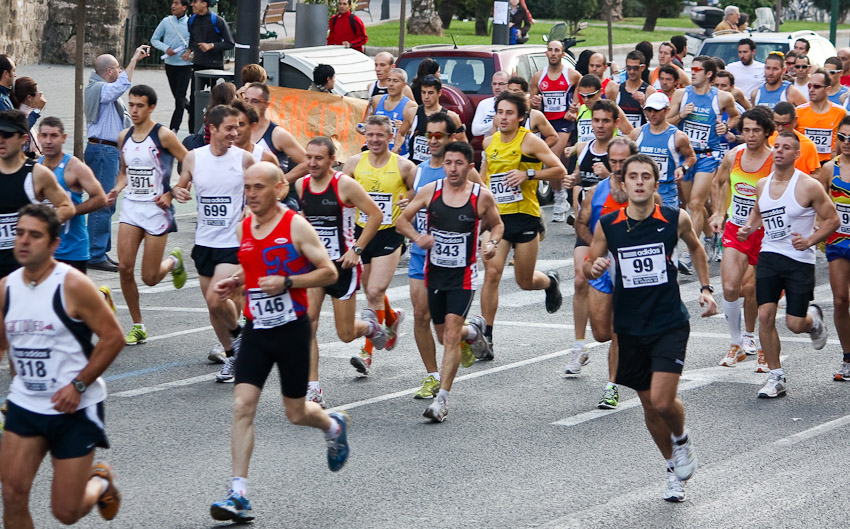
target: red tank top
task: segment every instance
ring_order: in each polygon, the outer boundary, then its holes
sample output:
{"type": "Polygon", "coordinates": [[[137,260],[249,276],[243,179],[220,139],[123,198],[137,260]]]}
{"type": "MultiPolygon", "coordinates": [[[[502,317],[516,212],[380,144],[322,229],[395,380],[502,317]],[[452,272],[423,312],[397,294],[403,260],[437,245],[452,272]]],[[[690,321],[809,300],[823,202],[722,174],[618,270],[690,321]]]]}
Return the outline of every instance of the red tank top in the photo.
{"type": "Polygon", "coordinates": [[[286,324],[306,314],[308,305],[307,290],[303,288],[291,288],[287,292],[276,295],[265,295],[259,288],[259,278],[273,275],[288,276],[306,273],[314,268],[306,258],[298,254],[291,236],[291,224],[296,212],[287,209],[282,218],[269,235],[261,239],[256,239],[251,230],[252,217],[244,218],[242,227],[243,238],[237,255],[245,274],[245,286],[247,301],[244,312],[247,319],[254,322],[254,328],[271,328],[286,324]]]}
{"type": "Polygon", "coordinates": [[[547,69],[541,76],[538,83],[538,87],[543,98],[542,110],[547,120],[559,120],[564,118],[569,107],[569,103],[567,95],[570,85],[566,76],[563,71],[557,80],[550,80],[547,69]]]}

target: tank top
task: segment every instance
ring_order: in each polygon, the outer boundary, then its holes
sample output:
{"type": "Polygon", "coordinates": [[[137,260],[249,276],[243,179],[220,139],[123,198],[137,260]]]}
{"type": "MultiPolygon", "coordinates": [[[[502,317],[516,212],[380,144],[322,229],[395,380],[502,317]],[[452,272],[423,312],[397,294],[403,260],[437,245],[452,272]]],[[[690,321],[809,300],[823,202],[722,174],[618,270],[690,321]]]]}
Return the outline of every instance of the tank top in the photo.
{"type": "Polygon", "coordinates": [[[261,146],[264,150],[271,152],[278,160],[279,166],[285,173],[289,171],[290,159],[284,152],[277,149],[273,142],[273,130],[279,126],[275,123],[270,121],[263,135],[256,143],[256,144],[261,146]]]}
{"type": "MultiPolygon", "coordinates": [[[[430,159],[430,148],[428,144],[428,140],[425,135],[427,126],[427,117],[424,105],[419,105],[412,127],[413,132],[408,143],[409,151],[409,159],[417,165],[430,159]]],[[[442,107],[437,113],[443,114],[447,114],[448,110],[442,107]]]]}
{"type": "Polygon", "coordinates": [[[616,201],[610,191],[610,178],[606,178],[597,185],[591,201],[590,225],[589,226],[591,233],[594,233],[597,222],[603,216],[620,209],[628,205],[628,201],[621,203],[616,201]]]}
{"type": "Polygon", "coordinates": [[[802,85],[797,83],[796,79],[794,79],[794,85],[797,89],[803,96],[806,101],[809,101],[808,82],[803,84],[802,85]]]}
{"type": "Polygon", "coordinates": [[[679,108],[683,108],[689,103],[694,103],[694,111],[680,123],[680,127],[687,135],[693,148],[698,151],[719,151],[719,139],[715,128],[720,112],[718,100],[718,88],[712,87],[706,94],[700,95],[695,92],[694,88],[691,84],[685,88],[679,108]]]}
{"type": "Polygon", "coordinates": [[[242,222],[243,237],[238,252],[238,258],[244,270],[246,303],[244,309],[245,317],[252,322],[255,329],[265,329],[277,327],[287,324],[306,314],[308,305],[307,288],[290,288],[285,292],[274,295],[265,294],[259,287],[259,278],[272,275],[289,276],[303,274],[315,269],[311,263],[297,252],[291,234],[292,219],[297,213],[284,207],[284,215],[268,236],[261,239],[254,238],[252,231],[253,216],[246,217],[242,222]]]}
{"type": "Polygon", "coordinates": [[[388,93],[388,87],[379,87],[377,81],[376,81],[372,84],[372,88],[370,94],[370,98],[379,95],[384,95],[388,93]]]}
{"type": "Polygon", "coordinates": [[[223,156],[215,156],[208,145],[194,150],[195,156],[195,165],[192,177],[195,187],[198,214],[195,241],[197,245],[215,248],[239,248],[239,241],[236,230],[242,214],[244,203],[244,190],[243,149],[232,145],[223,156]]]}
{"type": "MultiPolygon", "coordinates": [[[[65,278],[71,266],[57,262],[54,268],[40,284],[32,289],[22,281],[23,268],[16,270],[8,276],[6,286],[6,303],[4,311],[6,337],[10,345],[9,354],[17,373],[12,382],[8,400],[32,412],[47,415],[61,415],[54,407],[51,399],[58,390],[67,385],[84,369],[94,348],[91,329],[82,321],[73,319],[67,314],[64,287],[65,278]]],[[[102,377],[98,377],[81,396],[77,410],[99,403],[106,398],[106,386],[102,377]]]]}
{"type": "Polygon", "coordinates": [[[768,176],[773,171],[773,156],[769,155],[760,168],[754,172],[746,172],[741,165],[743,154],[747,149],[746,145],[742,145],[737,148],[734,163],[729,176],[730,180],[731,198],[730,206],[727,211],[728,221],[740,227],[745,225],[756,202],[756,187],[759,180],[768,176]]]}
{"type": "Polygon", "coordinates": [[[251,152],[255,162],[259,163],[262,159],[262,156],[265,150],[262,146],[258,144],[254,144],[251,152]]]}
{"type": "Polygon", "coordinates": [[[339,181],[343,173],[335,172],[324,190],[318,191],[311,188],[312,178],[309,174],[303,178],[303,189],[301,201],[302,213],[314,228],[326,249],[331,260],[336,261],[355,244],[354,229],[355,209],[353,205],[345,204],[339,195],[339,181]]]}
{"type": "MultiPolygon", "coordinates": [[[[726,135],[719,135],[720,143],[720,158],[722,159],[728,151],[738,145],[736,141],[730,142],[727,140],[726,135]]],[[[746,111],[739,103],[735,102],[735,106],[741,116],[746,111]]],[[[729,120],[729,116],[728,112],[723,112],[722,121],[726,124],[729,120]]],[[[739,124],[736,128],[730,129],[731,133],[738,135],[740,132],[738,128],[739,124]]]]}
{"type": "Polygon", "coordinates": [[[787,101],[787,90],[791,83],[790,81],[782,81],[780,87],[772,91],[767,89],[766,83],[760,85],[755,95],[754,101],[754,105],[764,105],[771,109],[772,109],[780,102],[787,101]]]}
{"type": "Polygon", "coordinates": [[[829,195],[835,205],[839,216],[840,224],[839,228],[827,239],[827,244],[835,247],[850,248],[850,182],[846,182],[840,178],[839,156],[835,158],[833,176],[830,182],[829,195]]]}
{"type": "Polygon", "coordinates": [[[134,127],[130,127],[125,135],[121,150],[126,169],[127,184],[124,193],[124,199],[136,202],[153,202],[155,197],[171,190],[170,181],[173,165],[173,157],[169,151],[163,147],[159,139],[159,130],[161,126],[158,122],[141,142],[137,142],[133,139],[134,127]]]}
{"type": "Polygon", "coordinates": [[[569,81],[562,71],[559,78],[554,80],[549,77],[548,68],[541,75],[538,83],[538,87],[542,97],[542,110],[545,116],[549,120],[560,120],[564,118],[569,107],[568,92],[570,85],[569,81]]]}
{"type": "Polygon", "coordinates": [[[576,120],[576,139],[575,143],[587,143],[595,139],[592,123],[592,110],[583,104],[580,108],[576,120]]]}
{"type": "Polygon", "coordinates": [[[477,241],[479,220],[477,210],[477,203],[480,192],[480,184],[473,184],[469,198],[463,206],[453,207],[446,205],[442,196],[444,180],[439,180],[428,208],[428,231],[434,239],[434,245],[429,251],[425,266],[425,281],[427,288],[439,290],[474,290],[477,277],[477,241]]]}
{"type": "MultiPolygon", "coordinates": [[[[404,119],[404,109],[411,100],[407,96],[403,96],[399,102],[393,109],[385,109],[385,103],[389,97],[389,94],[385,94],[381,98],[375,108],[374,115],[382,116],[386,116],[390,118],[392,127],[392,137],[390,140],[390,149],[394,149],[394,139],[398,130],[395,124],[396,119],[400,121],[404,119]]],[[[406,141],[402,146],[399,152],[400,156],[407,156],[408,152],[408,146],[406,141]]]]}
{"type": "MultiPolygon", "coordinates": [[[[436,168],[431,167],[430,163],[423,163],[417,167],[413,188],[415,193],[418,193],[420,189],[430,183],[444,179],[446,176],[443,166],[436,168]]],[[[418,233],[428,233],[428,227],[427,207],[419,210],[414,219],[414,227],[418,233]]],[[[421,255],[427,255],[427,250],[421,249],[415,242],[411,241],[409,252],[421,255]]]]}
{"type": "Polygon", "coordinates": [[[822,163],[830,159],[833,148],[838,127],[841,121],[846,115],[845,109],[831,102],[828,112],[821,114],[817,113],[811,108],[811,103],[807,102],[797,107],[797,131],[802,133],[812,140],[817,150],[819,158],[822,163]]]}
{"type": "Polygon", "coordinates": [[[782,195],[779,199],[770,198],[770,186],[774,177],[774,172],[768,176],[762,194],[758,199],[758,203],[765,232],[762,242],[761,252],[768,252],[777,253],[803,263],[814,264],[816,259],[815,246],[802,251],[796,250],[792,244],[792,233],[799,233],[803,238],[808,237],[812,234],[815,220],[815,211],[812,207],[804,208],[796,200],[795,191],[800,176],[805,174],[795,169],[790,181],[782,195]]]}
{"type": "MultiPolygon", "coordinates": [[[[634,128],[638,128],[646,123],[646,119],[644,115],[642,107],[634,97],[632,93],[626,90],[626,86],[624,82],[619,87],[616,103],[624,113],[627,120],[634,128]]],[[[646,94],[649,84],[643,81],[637,91],[646,94]]]]}
{"type": "Polygon", "coordinates": [[[505,182],[506,175],[513,170],[525,171],[529,169],[539,170],[542,166],[542,162],[535,158],[523,154],[521,150],[522,140],[530,131],[523,127],[519,127],[515,138],[507,143],[502,143],[501,132],[497,131],[492,137],[490,144],[484,151],[487,163],[487,173],[484,177],[484,181],[494,196],[500,215],[522,213],[537,217],[541,216],[539,203],[536,192],[538,185],[537,180],[528,180],[522,183],[519,188],[508,186],[505,182]]]}
{"type": "Polygon", "coordinates": [[[627,217],[625,208],[603,216],[600,222],[616,265],[616,270],[613,293],[613,322],[615,333],[639,336],[651,336],[682,326],[687,322],[689,315],[681,300],[677,277],[676,247],[678,242],[678,226],[679,210],[656,205],[653,214],[639,222],[627,217]]]}
{"type": "Polygon", "coordinates": [[[7,270],[18,266],[12,252],[14,245],[18,215],[18,209],[30,203],[38,203],[35,196],[32,172],[35,162],[27,159],[19,170],[11,174],[0,173],[0,269],[7,270]]]}
{"type": "Polygon", "coordinates": [[[649,156],[655,161],[659,169],[660,175],[660,183],[673,183],[675,178],[674,174],[680,163],[680,156],[676,148],[675,141],[675,135],[678,130],[675,126],[669,125],[667,129],[660,134],[654,134],[651,130],[651,125],[647,123],[641,127],[636,143],[640,152],[649,156]]]}
{"type": "MultiPolygon", "coordinates": [[[[55,259],[73,261],[86,261],[90,258],[89,241],[85,215],[75,215],[62,226],[60,244],[54,254],[55,259]]],[[[82,193],[73,191],[67,186],[64,176],[64,171],[71,159],[71,154],[65,154],[61,162],[53,171],[59,184],[65,191],[75,206],[83,202],[82,193]]],[[[38,163],[43,163],[44,155],[38,159],[38,163]]]]}
{"type": "Polygon", "coordinates": [[[836,94],[827,96],[828,100],[838,105],[842,105],[841,96],[847,92],[848,88],[844,85],[840,85],[840,89],[836,94]]]}
{"type": "MultiPolygon", "coordinates": [[[[407,193],[407,188],[402,178],[398,164],[399,156],[394,153],[390,153],[390,159],[382,168],[374,168],[369,161],[369,152],[364,152],[354,170],[354,177],[364,188],[372,199],[377,203],[382,213],[382,223],[378,230],[393,229],[396,221],[401,212],[397,202],[407,193]]],[[[366,224],[367,217],[362,211],[358,210],[357,225],[363,228],[366,224]]]]}
{"type": "Polygon", "coordinates": [[[593,146],[598,142],[595,139],[586,144],[579,156],[577,162],[581,179],[580,186],[583,188],[591,187],[601,182],[602,178],[595,174],[593,170],[593,165],[598,162],[601,162],[610,170],[607,150],[602,153],[598,153],[593,150],[593,146]]]}

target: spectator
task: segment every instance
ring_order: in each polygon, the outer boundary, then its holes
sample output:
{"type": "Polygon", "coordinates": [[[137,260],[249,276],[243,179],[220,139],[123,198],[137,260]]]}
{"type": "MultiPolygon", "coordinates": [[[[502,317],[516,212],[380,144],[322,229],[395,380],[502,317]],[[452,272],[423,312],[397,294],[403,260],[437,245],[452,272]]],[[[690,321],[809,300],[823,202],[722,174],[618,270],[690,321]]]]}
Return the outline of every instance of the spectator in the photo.
{"type": "Polygon", "coordinates": [[[13,110],[14,106],[11,100],[10,94],[13,87],[15,75],[15,63],[11,58],[4,54],[0,54],[0,111],[7,110],[13,110]]]}
{"type": "Polygon", "coordinates": [[[495,114],[495,99],[502,91],[506,90],[510,76],[507,72],[501,71],[493,73],[491,84],[493,95],[494,96],[483,100],[477,105],[471,127],[473,136],[482,136],[490,134],[493,125],[493,121],[495,114]]]}
{"type": "MultiPolygon", "coordinates": [[[[192,0],[193,15],[188,18],[187,25],[189,36],[189,49],[183,52],[182,59],[188,61],[192,56],[193,71],[224,68],[224,52],[233,49],[235,45],[230,29],[226,21],[215,13],[211,13],[209,8],[215,6],[217,0],[192,0]]],[[[195,77],[192,74],[189,112],[190,128],[198,127],[194,117],[195,91],[206,88],[210,80],[201,80],[200,86],[196,86],[195,77]]]]}
{"type": "Polygon", "coordinates": [[[749,26],[748,22],[749,18],[749,13],[740,13],[738,23],[738,31],[743,32],[749,30],[749,26]]]}
{"type": "Polygon", "coordinates": [[[687,53],[687,38],[683,35],[676,35],[671,37],[670,41],[675,48],[675,52],[672,61],[674,65],[681,69],[684,69],[684,64],[683,62],[687,53]]]}
{"type": "Polygon", "coordinates": [[[337,14],[332,17],[329,22],[329,32],[327,41],[328,45],[342,45],[347,48],[351,48],[363,53],[364,51],[364,45],[368,42],[368,38],[363,21],[351,12],[351,7],[350,0],[339,0],[337,14]]]}
{"type": "MultiPolygon", "coordinates": [[[[88,144],[85,151],[85,164],[91,168],[106,193],[114,189],[119,168],[119,159],[118,136],[123,129],[129,127],[131,122],[125,105],[120,96],[130,88],[133,74],[138,61],[148,56],[150,47],[143,44],[137,48],[124,72],[114,56],[106,54],[96,58],[93,72],[84,92],[84,108],[87,127],[88,144]]],[[[118,272],[117,264],[106,255],[111,248],[111,220],[116,208],[114,204],[88,213],[88,229],[90,245],[90,258],[88,268],[96,270],[118,272]]]]}
{"type": "Polygon", "coordinates": [[[318,64],[313,71],[313,81],[308,90],[329,93],[333,92],[335,81],[335,70],[331,65],[323,64],[318,64]]]}
{"type": "Polygon", "coordinates": [[[850,86],[850,48],[846,47],[838,50],[837,54],[842,63],[842,72],[840,80],[841,84],[846,86],[850,86]]]}
{"type": "Polygon", "coordinates": [[[764,63],[755,60],[756,43],[751,38],[744,38],[738,41],[738,53],[739,61],[733,62],[727,65],[726,70],[733,74],[736,81],[736,85],[742,89],[745,94],[752,94],[752,91],[764,83],[764,63]]]}
{"type": "MultiPolygon", "coordinates": [[[[46,102],[34,79],[27,76],[16,79],[14,89],[12,93],[12,100],[15,108],[19,110],[25,114],[30,122],[30,116],[34,114],[38,116],[45,106],[46,102]]],[[[25,143],[23,147],[24,152],[40,155],[42,152],[37,140],[38,132],[32,124],[29,133],[29,138],[25,143]]]]}
{"type": "Polygon", "coordinates": [[[799,55],[808,55],[810,48],[810,44],[808,40],[804,38],[798,38],[794,44],[794,51],[799,55]]]}
{"type": "Polygon", "coordinates": [[[218,105],[223,105],[228,106],[237,99],[235,84],[228,82],[221,82],[213,87],[210,93],[210,102],[205,110],[203,131],[205,144],[209,144],[210,138],[210,132],[208,123],[206,117],[211,109],[218,105]]]}
{"type": "Polygon", "coordinates": [[[240,99],[244,97],[244,92],[250,84],[257,82],[265,84],[268,79],[268,75],[265,69],[258,64],[248,64],[243,67],[240,74],[242,86],[237,91],[237,97],[240,99]]]}
{"type": "Polygon", "coordinates": [[[523,44],[528,41],[528,32],[531,26],[531,21],[527,9],[522,5],[520,5],[520,0],[509,0],[510,24],[509,22],[510,38],[509,44],[523,44]]]}
{"type": "Polygon", "coordinates": [[[739,7],[729,5],[724,10],[724,18],[714,29],[715,32],[724,31],[730,31],[735,32],[739,31],[738,27],[738,23],[740,16],[739,7]]]}
{"type": "Polygon", "coordinates": [[[170,5],[171,15],[162,19],[156,28],[151,38],[151,43],[153,47],[163,52],[163,58],[165,65],[165,71],[175,104],[169,127],[175,134],[180,128],[185,110],[188,103],[186,93],[192,78],[192,62],[183,58],[183,54],[189,47],[188,15],[186,15],[189,5],[189,0],[172,0],[170,5]]]}
{"type": "Polygon", "coordinates": [[[440,76],[440,66],[436,61],[430,58],[425,58],[420,63],[417,69],[417,74],[411,84],[411,88],[414,98],[418,105],[422,105],[421,92],[422,80],[429,75],[433,75],[439,78],[440,76]]]}
{"type": "MultiPolygon", "coordinates": [[[[644,63],[646,67],[642,73],[642,77],[643,81],[649,83],[650,66],[654,53],[653,45],[648,41],[642,41],[635,46],[635,49],[643,54],[646,62],[644,63]]],[[[621,74],[621,85],[625,80],[621,74]]]]}

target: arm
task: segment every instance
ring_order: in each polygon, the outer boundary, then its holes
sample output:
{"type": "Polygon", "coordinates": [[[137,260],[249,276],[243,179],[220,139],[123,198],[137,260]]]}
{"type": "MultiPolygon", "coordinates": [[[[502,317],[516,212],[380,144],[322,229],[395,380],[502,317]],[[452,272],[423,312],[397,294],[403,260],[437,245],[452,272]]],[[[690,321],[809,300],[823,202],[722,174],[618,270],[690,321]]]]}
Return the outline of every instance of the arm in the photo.
{"type": "Polygon", "coordinates": [[[687,86],[691,84],[690,77],[684,72],[685,71],[677,66],[676,67],[677,71],[678,69],[679,75],[679,87],[683,87],[687,86]]]}
{"type": "Polygon", "coordinates": [[[750,102],[747,98],[742,89],[738,87],[733,87],[732,93],[736,102],[742,106],[746,110],[752,107],[750,102]]]}
{"type": "Polygon", "coordinates": [[[531,106],[533,108],[540,110],[542,106],[542,97],[538,85],[540,77],[542,74],[543,70],[540,70],[534,74],[532,78],[529,82],[529,91],[531,106]]]}
{"type": "MultiPolygon", "coordinates": [[[[683,92],[677,90],[671,100],[670,108],[668,112],[667,119],[670,124],[676,125],[684,119],[681,115],[680,109],[683,92]]],[[[692,102],[687,104],[685,109],[681,109],[682,110],[687,110],[685,117],[690,113],[693,106],[692,102]]]]}
{"type": "Polygon", "coordinates": [[[482,189],[479,196],[478,207],[478,215],[482,220],[482,224],[490,227],[490,237],[485,241],[481,240],[481,250],[482,258],[486,260],[492,259],[495,256],[498,244],[502,239],[504,231],[504,225],[499,214],[497,206],[494,198],[488,189],[482,189]],[[495,245],[492,241],[496,241],[495,245]]]}
{"type": "Polygon", "coordinates": [[[213,49],[220,51],[224,51],[232,49],[235,47],[235,42],[228,24],[227,24],[223,18],[217,16],[217,23],[221,32],[219,41],[211,44],[213,44],[213,49]]]}
{"type": "Polygon", "coordinates": [[[494,123],[493,119],[486,121],[486,117],[489,105],[483,102],[476,107],[474,118],[471,125],[472,136],[480,136],[489,135],[494,123]]]}
{"type": "Polygon", "coordinates": [[[356,154],[347,159],[343,165],[342,172],[351,177],[356,179],[354,173],[356,167],[360,160],[360,157],[364,154],[356,154]]]}
{"type": "MultiPolygon", "coordinates": [[[[676,134],[675,144],[680,156],[684,158],[684,162],[683,165],[687,165],[690,168],[696,164],[697,158],[692,146],[685,132],[677,131],[676,134]]],[[[684,177],[684,171],[682,167],[678,167],[676,174],[676,180],[678,181],[684,177]]]]}
{"type": "Polygon", "coordinates": [[[618,107],[620,114],[620,116],[617,121],[617,127],[623,134],[627,135],[631,133],[634,129],[633,125],[626,119],[625,114],[622,109],[618,107]]]}
{"type": "MultiPolygon", "coordinates": [[[[567,175],[565,168],[558,157],[554,155],[545,142],[539,138],[527,133],[523,140],[521,148],[523,152],[535,157],[545,165],[545,168],[535,172],[535,179],[540,180],[555,181],[564,179],[567,175]]],[[[506,177],[506,184],[513,186],[518,187],[529,178],[525,171],[512,170],[506,177]]]]}
{"type": "MultiPolygon", "coordinates": [[[[352,178],[347,176],[340,179],[338,188],[344,203],[351,204],[367,215],[367,222],[355,244],[362,249],[366,247],[378,231],[382,221],[382,213],[380,209],[361,185],[352,178]]],[[[351,248],[341,257],[341,266],[346,269],[356,266],[361,258],[351,248]]]]}
{"type": "Polygon", "coordinates": [[[82,215],[99,209],[107,205],[107,198],[102,186],[90,168],[73,156],[65,172],[65,180],[69,188],[74,189],[80,189],[88,194],[88,199],[75,206],[75,215],[82,215]]]}
{"type": "Polygon", "coordinates": [[[756,202],[744,226],[739,228],[737,237],[739,241],[744,242],[762,223],[762,221],[758,202],[758,198],[764,191],[764,183],[766,179],[762,179],[757,183],[756,190],[756,202]]]}
{"type": "Polygon", "coordinates": [[[71,200],[63,189],[59,184],[54,173],[42,165],[36,164],[32,171],[35,195],[39,201],[46,199],[50,201],[55,210],[60,222],[64,222],[71,218],[75,215],[75,209],[71,200]]]}
{"type": "MultiPolygon", "coordinates": [[[[127,86],[121,89],[121,92],[110,100],[113,101],[122,95],[130,86],[129,81],[132,81],[133,74],[138,61],[145,57],[149,56],[149,46],[143,44],[138,47],[124,71],[121,75],[126,74],[127,86]]],[[[105,87],[101,95],[101,101],[104,102],[103,97],[103,93],[106,89],[105,87]]],[[[105,86],[110,86],[110,83],[105,86]]],[[[119,80],[120,82],[120,75],[119,80]]]]}
{"type": "Polygon", "coordinates": [[[178,183],[172,187],[172,193],[175,199],[180,203],[185,203],[191,199],[191,195],[190,191],[192,178],[192,173],[194,169],[194,151],[189,151],[183,161],[181,174],[178,183]]]}
{"type": "Polygon", "coordinates": [[[815,177],[822,185],[827,193],[829,192],[830,183],[833,175],[835,163],[834,160],[832,160],[819,169],[814,172],[811,176],[815,177]]]}
{"type": "MultiPolygon", "coordinates": [[[[724,92],[720,92],[719,97],[721,112],[725,112],[728,113],[728,120],[722,125],[724,125],[722,134],[725,134],[728,130],[736,128],[740,121],[740,117],[741,115],[734,103],[734,99],[731,94],[724,92]]],[[[718,134],[722,133],[718,130],[718,134]]]]}
{"type": "Polygon", "coordinates": [[[419,190],[413,198],[408,206],[396,220],[396,231],[401,234],[407,237],[421,248],[427,250],[431,248],[433,244],[433,237],[426,233],[418,233],[412,223],[413,219],[419,210],[426,208],[431,201],[436,188],[436,184],[432,182],[419,190]]]}
{"type": "Polygon", "coordinates": [[[182,163],[188,152],[177,137],[175,133],[163,126],[159,128],[159,138],[161,143],[178,162],[182,163]]]}
{"type": "Polygon", "coordinates": [[[397,129],[396,135],[393,140],[394,145],[393,152],[398,153],[402,146],[402,143],[412,127],[413,120],[419,108],[415,105],[407,105],[403,112],[403,119],[401,124],[397,129]]]}
{"type": "MultiPolygon", "coordinates": [[[[690,216],[685,210],[680,210],[678,228],[680,238],[687,246],[691,255],[695,271],[701,285],[710,285],[710,279],[709,270],[706,253],[693,228],[690,216]]],[[[707,290],[701,290],[699,300],[700,306],[706,309],[702,312],[702,317],[708,317],[717,313],[717,306],[712,294],[707,290]]]]}
{"type": "MultiPolygon", "coordinates": [[[[126,166],[123,156],[119,156],[120,163],[119,164],[119,171],[116,179],[116,183],[112,190],[108,191],[108,200],[114,203],[121,191],[125,188],[127,183],[126,166]]],[[[126,129],[119,134],[119,139],[118,141],[119,145],[123,145],[123,139],[129,129],[126,129]]]]}
{"type": "Polygon", "coordinates": [[[583,264],[583,271],[586,278],[598,279],[610,265],[610,260],[606,257],[608,253],[608,248],[607,239],[601,226],[601,222],[597,221],[588,255],[583,264]]]}
{"type": "Polygon", "coordinates": [[[356,16],[352,12],[351,16],[355,23],[355,36],[350,43],[351,47],[361,47],[368,42],[368,38],[365,27],[364,23],[360,17],[356,16]]]}
{"type": "Polygon", "coordinates": [[[806,179],[804,191],[811,197],[811,204],[820,220],[818,229],[813,232],[809,237],[803,238],[799,233],[792,233],[792,243],[795,249],[801,251],[818,244],[824,241],[840,227],[840,220],[835,206],[823,188],[820,182],[814,179],[806,179]]]}
{"type": "Polygon", "coordinates": [[[487,189],[478,171],[473,168],[470,168],[467,178],[471,182],[480,184],[483,188],[487,189]]]}
{"type": "Polygon", "coordinates": [[[605,89],[605,97],[611,101],[615,101],[619,90],[619,85],[612,80],[607,85],[605,89]]]}
{"type": "Polygon", "coordinates": [[[155,48],[161,51],[167,55],[173,55],[173,53],[167,53],[172,49],[162,40],[165,35],[165,26],[167,17],[160,21],[153,34],[150,39],[151,45],[155,48]]]}
{"type": "Polygon", "coordinates": [[[722,233],[723,229],[723,223],[725,214],[729,207],[731,201],[730,182],[730,173],[734,160],[737,155],[737,149],[732,149],[725,155],[712,183],[712,204],[720,205],[715,210],[709,221],[714,233],[722,233]]]}
{"type": "Polygon", "coordinates": [[[276,127],[273,132],[272,142],[277,149],[285,153],[292,160],[298,164],[283,176],[290,183],[291,183],[304,176],[309,172],[306,161],[306,152],[302,146],[297,142],[292,134],[281,127],[276,127]]]}
{"type": "Polygon", "coordinates": [[[532,125],[536,126],[537,132],[541,134],[545,142],[550,148],[556,144],[559,138],[557,133],[552,125],[545,117],[542,112],[532,109],[532,125]]]}
{"type": "Polygon", "coordinates": [[[787,88],[786,95],[787,100],[796,106],[798,106],[805,103],[807,100],[793,84],[787,88]]]}
{"type": "MultiPolygon", "coordinates": [[[[308,221],[299,215],[292,216],[291,233],[297,252],[311,262],[315,269],[307,273],[288,276],[291,280],[293,288],[307,288],[327,286],[335,282],[338,276],[336,269],[318,235],[308,221]]],[[[271,295],[283,293],[286,276],[280,275],[271,275],[259,278],[259,286],[264,293],[271,295]]]]}
{"type": "Polygon", "coordinates": [[[594,186],[587,190],[578,215],[575,220],[574,224],[576,236],[586,243],[591,243],[594,237],[590,230],[589,225],[591,217],[591,208],[592,200],[596,190],[596,186],[594,186]]]}

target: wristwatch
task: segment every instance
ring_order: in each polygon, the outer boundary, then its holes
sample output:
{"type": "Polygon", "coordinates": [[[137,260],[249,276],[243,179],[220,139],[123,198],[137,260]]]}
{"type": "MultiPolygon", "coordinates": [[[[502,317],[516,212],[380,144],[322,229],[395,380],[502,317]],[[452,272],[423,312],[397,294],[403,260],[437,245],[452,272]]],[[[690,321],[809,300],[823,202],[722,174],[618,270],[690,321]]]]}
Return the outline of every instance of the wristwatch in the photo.
{"type": "Polygon", "coordinates": [[[710,285],[704,285],[700,287],[700,292],[707,290],[712,294],[714,293],[714,288],[710,285]]]}
{"type": "Polygon", "coordinates": [[[362,253],[363,249],[360,247],[356,245],[352,247],[352,249],[356,255],[360,256],[362,253]]]}
{"type": "Polygon", "coordinates": [[[686,173],[691,169],[687,164],[683,164],[682,166],[684,174],[685,173],[686,173]]]}
{"type": "Polygon", "coordinates": [[[286,275],[284,282],[284,288],[283,292],[287,292],[292,286],[292,281],[290,277],[286,275]]]}
{"type": "Polygon", "coordinates": [[[526,172],[529,181],[530,180],[534,180],[535,178],[535,170],[533,169],[528,169],[526,172]]]}
{"type": "Polygon", "coordinates": [[[85,392],[87,388],[86,384],[80,380],[76,378],[74,378],[71,382],[76,390],[81,394],[85,392]]]}

